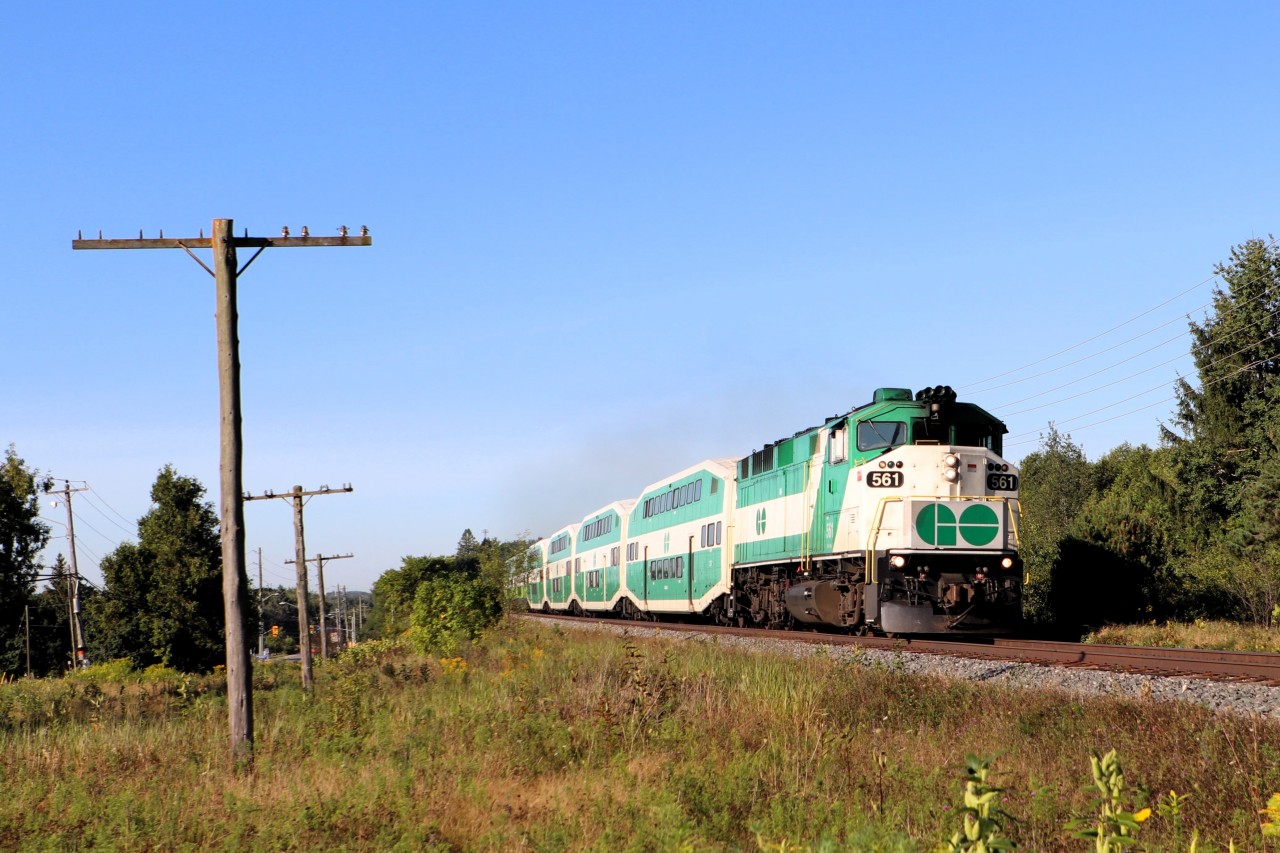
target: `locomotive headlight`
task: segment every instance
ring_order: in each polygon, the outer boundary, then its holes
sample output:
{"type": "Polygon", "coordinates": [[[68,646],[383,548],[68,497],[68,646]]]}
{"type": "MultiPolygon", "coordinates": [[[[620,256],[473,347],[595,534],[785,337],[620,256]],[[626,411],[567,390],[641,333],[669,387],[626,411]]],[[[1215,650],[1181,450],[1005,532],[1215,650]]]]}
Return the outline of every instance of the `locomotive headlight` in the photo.
{"type": "Polygon", "coordinates": [[[960,461],[957,455],[949,453],[943,457],[943,462],[946,467],[954,469],[959,467],[960,461]]]}
{"type": "Polygon", "coordinates": [[[960,478],[960,472],[954,468],[949,468],[944,470],[943,475],[944,479],[952,483],[956,483],[960,478]]]}
{"type": "Polygon", "coordinates": [[[893,568],[900,569],[904,568],[906,564],[906,558],[901,555],[892,555],[889,560],[890,564],[893,568]]]}
{"type": "Polygon", "coordinates": [[[1012,557],[1006,556],[1001,561],[1001,566],[1005,569],[1010,569],[1014,566],[1014,561],[1012,557]]]}

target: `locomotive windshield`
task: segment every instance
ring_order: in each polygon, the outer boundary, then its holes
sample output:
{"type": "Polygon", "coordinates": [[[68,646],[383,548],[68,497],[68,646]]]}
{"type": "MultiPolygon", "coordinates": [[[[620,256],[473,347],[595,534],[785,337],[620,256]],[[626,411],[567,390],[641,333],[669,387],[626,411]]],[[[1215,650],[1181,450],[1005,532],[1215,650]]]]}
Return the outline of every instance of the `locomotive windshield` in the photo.
{"type": "Polygon", "coordinates": [[[881,421],[866,421],[858,423],[857,434],[857,446],[859,451],[866,451],[899,446],[907,443],[907,425],[901,422],[881,421]]]}

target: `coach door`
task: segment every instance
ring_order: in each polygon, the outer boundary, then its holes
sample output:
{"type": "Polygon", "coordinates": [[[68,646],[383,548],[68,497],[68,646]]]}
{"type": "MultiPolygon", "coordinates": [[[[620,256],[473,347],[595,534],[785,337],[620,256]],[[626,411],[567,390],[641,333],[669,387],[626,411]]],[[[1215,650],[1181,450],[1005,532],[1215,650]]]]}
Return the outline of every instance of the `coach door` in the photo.
{"type": "Polygon", "coordinates": [[[694,535],[688,536],[688,550],[686,560],[686,575],[689,610],[693,612],[694,590],[694,535]]]}

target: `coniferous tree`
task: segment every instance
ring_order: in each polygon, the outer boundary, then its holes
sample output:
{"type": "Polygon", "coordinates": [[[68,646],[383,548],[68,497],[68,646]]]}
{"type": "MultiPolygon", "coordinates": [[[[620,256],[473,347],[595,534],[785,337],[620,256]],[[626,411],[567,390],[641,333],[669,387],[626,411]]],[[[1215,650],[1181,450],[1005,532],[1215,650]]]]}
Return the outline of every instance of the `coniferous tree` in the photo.
{"type": "Polygon", "coordinates": [[[1269,622],[1280,594],[1280,529],[1271,510],[1280,480],[1280,251],[1271,240],[1251,239],[1233,248],[1229,261],[1215,269],[1226,287],[1215,289],[1212,313],[1201,323],[1191,323],[1198,385],[1180,379],[1173,428],[1163,430],[1171,451],[1179,488],[1178,505],[1185,528],[1192,532],[1184,571],[1199,586],[1218,593],[1203,609],[1226,609],[1234,602],[1236,613],[1259,622],[1269,622]]]}
{"type": "Polygon", "coordinates": [[[1202,523],[1211,534],[1222,521],[1242,510],[1246,488],[1266,466],[1275,464],[1280,440],[1280,251],[1269,241],[1254,238],[1233,248],[1229,262],[1214,269],[1226,286],[1214,290],[1213,313],[1201,323],[1190,323],[1198,388],[1184,378],[1177,382],[1178,402],[1172,429],[1164,429],[1165,441],[1177,447],[1177,464],[1189,517],[1202,523]]]}
{"type": "Polygon", "coordinates": [[[460,538],[456,551],[455,556],[461,559],[469,559],[476,556],[479,548],[479,543],[470,528],[466,528],[460,538]]]}

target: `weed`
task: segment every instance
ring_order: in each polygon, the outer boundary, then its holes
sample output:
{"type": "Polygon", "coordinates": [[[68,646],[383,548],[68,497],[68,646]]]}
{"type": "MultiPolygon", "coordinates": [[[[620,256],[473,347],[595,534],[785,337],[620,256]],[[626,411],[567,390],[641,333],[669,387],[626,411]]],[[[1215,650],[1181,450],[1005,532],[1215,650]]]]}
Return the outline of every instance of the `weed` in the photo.
{"type": "Polygon", "coordinates": [[[1091,755],[1090,762],[1097,813],[1096,817],[1081,818],[1071,822],[1068,827],[1074,831],[1072,837],[1094,841],[1096,853],[1116,853],[1132,845],[1141,823],[1150,818],[1151,808],[1145,808],[1129,811],[1125,810],[1124,801],[1127,795],[1125,778],[1115,749],[1103,756],[1091,755]]]}
{"type": "Polygon", "coordinates": [[[1012,820],[1011,816],[996,805],[997,798],[1004,789],[991,785],[988,781],[991,759],[968,755],[966,761],[963,806],[958,812],[962,820],[962,827],[953,833],[948,842],[936,848],[942,853],[987,853],[991,851],[1015,849],[1017,845],[1004,835],[1002,820],[1012,820]]]}

